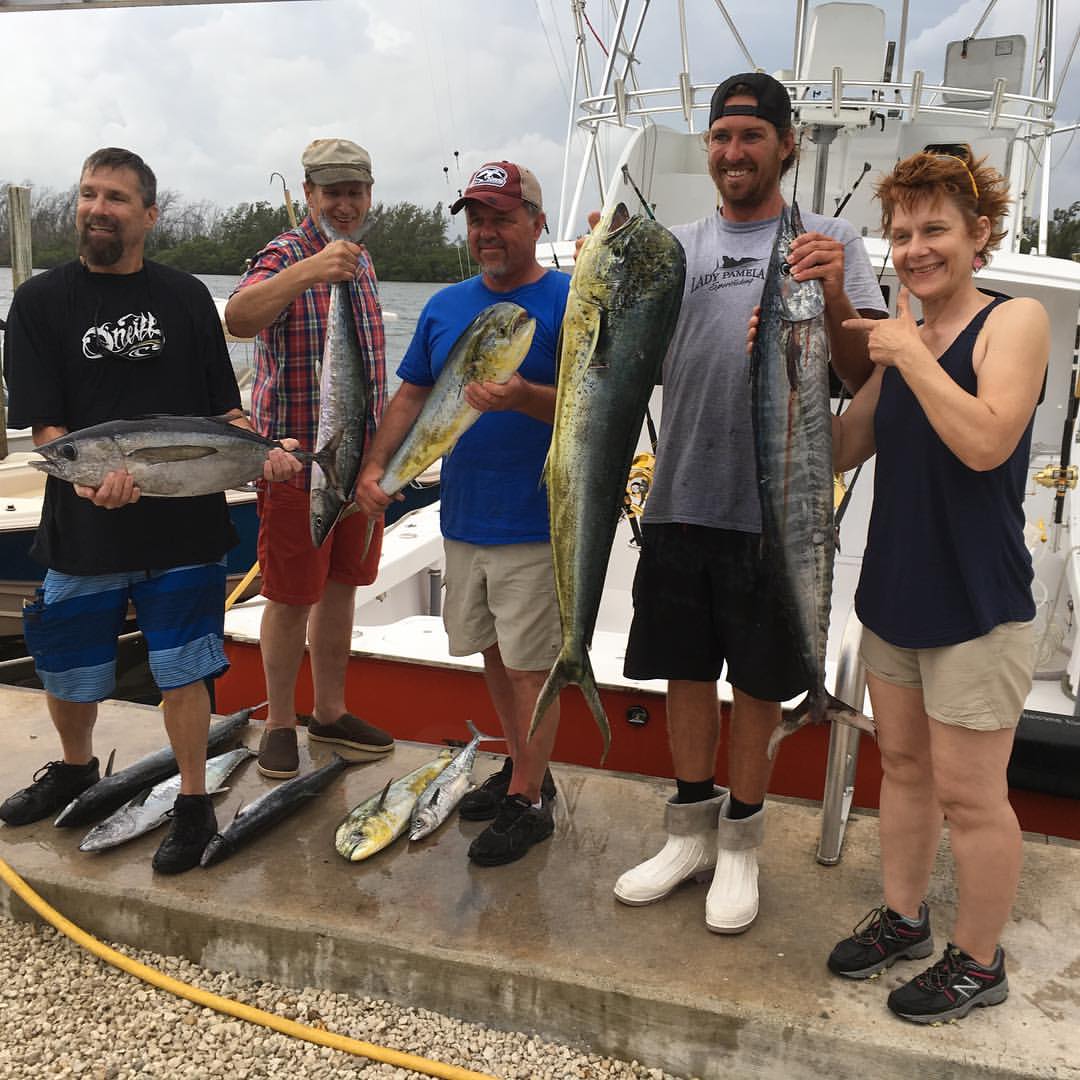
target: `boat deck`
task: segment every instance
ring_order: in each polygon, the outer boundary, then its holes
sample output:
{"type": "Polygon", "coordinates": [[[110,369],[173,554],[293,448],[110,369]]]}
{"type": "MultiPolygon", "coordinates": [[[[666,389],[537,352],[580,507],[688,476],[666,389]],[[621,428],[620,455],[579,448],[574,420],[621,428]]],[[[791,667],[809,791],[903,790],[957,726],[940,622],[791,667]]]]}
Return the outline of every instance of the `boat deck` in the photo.
{"type": "MultiPolygon", "coordinates": [[[[762,912],[751,931],[731,939],[710,934],[703,925],[704,885],[688,884],[662,904],[634,910],[617,904],[610,889],[619,872],[657,849],[664,782],[562,764],[554,769],[558,789],[556,834],[514,866],[476,869],[465,859],[468,842],[482,826],[453,818],[429,840],[410,845],[404,838],[366,863],[349,864],[332,849],[333,829],[353,805],[434,753],[431,746],[401,742],[388,760],[352,767],[319,798],[223,864],[172,878],[154,877],[149,862],[160,832],[94,857],[76,850],[84,830],[60,830],[45,822],[19,829],[0,828],[0,855],[65,915],[97,936],[274,981],[387,998],[501,1028],[531,1032],[689,1077],[804,1078],[1080,1078],[1080,847],[1028,836],[1020,895],[1005,936],[1012,993],[1005,1006],[976,1011],[960,1024],[924,1029],[893,1019],[883,1004],[888,991],[918,968],[903,962],[879,980],[853,984],[830,976],[823,962],[833,942],[878,901],[877,828],[872,814],[853,815],[841,864],[830,869],[816,864],[817,809],[799,801],[771,801],[767,844],[761,858],[762,912]]],[[[20,787],[57,749],[42,693],[0,686],[8,737],[0,769],[0,794],[20,787]]],[[[116,745],[118,769],[163,744],[163,727],[154,708],[110,701],[101,707],[96,741],[102,759],[116,745]]],[[[944,856],[935,870],[930,899],[941,945],[954,911],[954,883],[944,856]]],[[[222,823],[269,784],[246,764],[217,803],[222,823]]],[[[21,919],[28,910],[4,890],[0,908],[21,919]]],[[[476,774],[487,773],[492,757],[481,753],[476,774]]],[[[244,741],[257,745],[257,723],[244,741]]],[[[302,766],[311,765],[303,739],[302,766]]]]}

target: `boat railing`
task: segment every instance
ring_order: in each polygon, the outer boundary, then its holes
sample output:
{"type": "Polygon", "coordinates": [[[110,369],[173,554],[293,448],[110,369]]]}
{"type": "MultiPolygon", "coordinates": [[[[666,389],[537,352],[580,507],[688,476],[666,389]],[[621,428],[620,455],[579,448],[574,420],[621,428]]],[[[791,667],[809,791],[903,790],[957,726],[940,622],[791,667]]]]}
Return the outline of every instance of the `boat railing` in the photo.
{"type": "MultiPolygon", "coordinates": [[[[860,733],[859,728],[843,723],[833,723],[830,732],[817,859],[822,865],[836,865],[841,859],[843,839],[853,799],[860,733]]],[[[866,688],[866,674],[859,652],[863,626],[852,608],[844,627],[838,659],[835,689],[835,696],[860,711],[863,707],[866,688]]]]}

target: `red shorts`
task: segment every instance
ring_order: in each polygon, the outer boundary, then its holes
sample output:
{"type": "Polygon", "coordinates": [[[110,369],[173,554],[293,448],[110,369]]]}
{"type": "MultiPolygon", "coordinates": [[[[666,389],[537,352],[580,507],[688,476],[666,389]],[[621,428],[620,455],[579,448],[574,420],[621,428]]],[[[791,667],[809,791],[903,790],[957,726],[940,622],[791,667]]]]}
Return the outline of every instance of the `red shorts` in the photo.
{"type": "Polygon", "coordinates": [[[321,600],[327,579],[349,585],[368,585],[375,581],[380,560],[383,520],[376,521],[367,553],[363,555],[368,519],[364,514],[357,512],[338,522],[320,548],[315,547],[311,538],[308,492],[288,483],[260,484],[258,499],[259,528],[257,550],[262,579],[261,593],[270,600],[291,605],[311,605],[321,600]]]}

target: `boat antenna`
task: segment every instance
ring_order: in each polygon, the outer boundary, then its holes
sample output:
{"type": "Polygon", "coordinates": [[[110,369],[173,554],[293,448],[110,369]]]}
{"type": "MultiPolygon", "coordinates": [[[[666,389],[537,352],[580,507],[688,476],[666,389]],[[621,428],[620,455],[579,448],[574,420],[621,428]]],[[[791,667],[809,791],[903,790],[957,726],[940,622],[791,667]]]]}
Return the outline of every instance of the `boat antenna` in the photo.
{"type": "Polygon", "coordinates": [[[864,162],[862,170],[838,205],[834,213],[833,217],[839,217],[841,213],[866,174],[871,168],[870,162],[864,162]]]}
{"type": "Polygon", "coordinates": [[[650,220],[656,220],[655,215],[652,208],[631,176],[627,164],[622,164],[621,169],[624,181],[627,184],[633,189],[650,220]]]}
{"type": "Polygon", "coordinates": [[[271,173],[270,182],[272,183],[275,176],[281,180],[284,202],[291,228],[296,228],[297,222],[292,198],[285,179],[283,175],[276,171],[271,173]]]}
{"type": "Polygon", "coordinates": [[[802,152],[803,140],[806,128],[800,126],[796,150],[795,173],[793,178],[792,195],[792,202],[795,202],[798,186],[802,152]]]}

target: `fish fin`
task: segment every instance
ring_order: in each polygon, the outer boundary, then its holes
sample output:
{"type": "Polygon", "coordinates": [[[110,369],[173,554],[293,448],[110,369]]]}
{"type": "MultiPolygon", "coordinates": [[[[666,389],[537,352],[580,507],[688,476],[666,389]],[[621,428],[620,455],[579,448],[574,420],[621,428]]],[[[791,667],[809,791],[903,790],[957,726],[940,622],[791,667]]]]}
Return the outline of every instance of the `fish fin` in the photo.
{"type": "Polygon", "coordinates": [[[192,445],[176,445],[168,447],[149,447],[136,450],[126,456],[133,461],[152,465],[183,461],[197,460],[215,455],[219,452],[211,447],[192,445]]]}
{"type": "Polygon", "coordinates": [[[478,730],[470,719],[466,717],[466,722],[467,728],[471,736],[482,741],[505,741],[505,735],[495,736],[486,735],[478,730]]]}
{"type": "Polygon", "coordinates": [[[538,696],[528,734],[529,740],[533,737],[542,717],[557,700],[562,689],[572,683],[580,686],[586,702],[598,725],[603,741],[601,764],[606,757],[610,746],[610,726],[603,707],[587,653],[585,653],[580,671],[563,653],[555,662],[538,696]]]}
{"type": "Polygon", "coordinates": [[[140,806],[144,805],[147,799],[153,790],[153,785],[151,785],[146,787],[142,790],[130,801],[132,806],[140,806]]]}
{"type": "Polygon", "coordinates": [[[383,807],[387,798],[389,790],[393,782],[394,778],[392,777],[387,783],[382,792],[376,807],[376,810],[381,810],[383,807]]]}
{"type": "Polygon", "coordinates": [[[222,786],[207,792],[207,796],[213,797],[222,794],[232,789],[228,786],[222,786]]]}
{"type": "Polygon", "coordinates": [[[366,527],[362,553],[361,558],[361,562],[365,558],[369,550],[373,533],[375,523],[373,518],[369,518],[366,527]]]}
{"type": "Polygon", "coordinates": [[[115,760],[116,750],[114,747],[109,756],[104,774],[104,777],[108,777],[112,775],[113,766],[115,760]]]}
{"type": "Polygon", "coordinates": [[[242,801],[238,806],[234,814],[233,822],[235,822],[240,816],[243,812],[245,808],[245,805],[242,801]]]}

